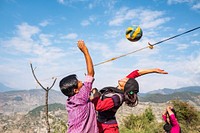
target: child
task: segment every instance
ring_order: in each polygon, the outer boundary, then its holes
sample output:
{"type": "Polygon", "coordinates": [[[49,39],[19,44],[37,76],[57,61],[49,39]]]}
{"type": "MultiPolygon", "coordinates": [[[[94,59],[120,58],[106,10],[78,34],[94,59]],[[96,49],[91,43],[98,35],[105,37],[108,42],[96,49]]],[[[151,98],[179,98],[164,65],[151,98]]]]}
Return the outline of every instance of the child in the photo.
{"type": "Polygon", "coordinates": [[[133,107],[137,105],[138,103],[137,93],[139,92],[139,87],[138,82],[134,79],[137,77],[147,74],[151,73],[168,74],[165,71],[157,68],[153,69],[139,70],[136,70],[132,72],[124,78],[118,81],[118,86],[116,87],[106,87],[101,90],[100,89],[101,94],[101,98],[97,97],[93,98],[93,102],[97,111],[98,111],[98,124],[99,132],[102,133],[119,133],[118,125],[116,119],[115,115],[120,106],[125,102],[128,106],[133,107]]]}
{"type": "Polygon", "coordinates": [[[98,133],[98,130],[96,118],[96,114],[95,109],[93,104],[89,99],[90,92],[92,88],[92,84],[94,79],[94,72],[93,63],[88,50],[83,40],[79,40],[78,42],[78,46],[84,55],[86,61],[87,71],[86,79],[84,83],[83,83],[77,79],[75,74],[67,76],[61,80],[59,85],[62,93],[68,97],[66,104],[66,108],[68,113],[68,133],[98,133]]]}
{"type": "Polygon", "coordinates": [[[167,106],[167,107],[163,114],[162,115],[163,120],[167,123],[163,126],[163,127],[166,133],[180,133],[181,131],[179,124],[176,117],[176,113],[173,107],[171,106],[167,106]]]}

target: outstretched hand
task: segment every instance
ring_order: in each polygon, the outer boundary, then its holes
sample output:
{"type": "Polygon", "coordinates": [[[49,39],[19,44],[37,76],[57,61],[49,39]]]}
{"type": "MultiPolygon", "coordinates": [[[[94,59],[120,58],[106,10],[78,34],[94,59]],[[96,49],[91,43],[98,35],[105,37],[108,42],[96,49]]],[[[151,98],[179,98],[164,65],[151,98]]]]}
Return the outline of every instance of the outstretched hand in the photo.
{"type": "Polygon", "coordinates": [[[80,50],[84,53],[86,53],[88,50],[86,46],[84,41],[82,40],[78,40],[77,45],[80,50]]]}
{"type": "Polygon", "coordinates": [[[167,74],[169,73],[161,69],[157,68],[155,69],[156,73],[163,74],[167,74]]]}

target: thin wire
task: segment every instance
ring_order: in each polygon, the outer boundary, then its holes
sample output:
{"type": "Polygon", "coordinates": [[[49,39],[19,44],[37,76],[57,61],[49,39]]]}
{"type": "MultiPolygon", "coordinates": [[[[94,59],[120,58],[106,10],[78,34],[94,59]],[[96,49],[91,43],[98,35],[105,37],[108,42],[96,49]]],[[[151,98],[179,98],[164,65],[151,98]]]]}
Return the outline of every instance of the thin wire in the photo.
{"type": "MultiPolygon", "coordinates": [[[[167,41],[175,38],[188,33],[193,31],[199,29],[200,27],[195,27],[197,28],[194,28],[185,32],[182,33],[168,38],[160,41],[153,44],[148,43],[148,46],[146,46],[137,50],[135,50],[131,52],[115,57],[112,58],[102,62],[95,64],[94,65],[94,66],[98,66],[104,64],[108,62],[113,61],[122,57],[138,52],[143,50],[147,48],[153,49],[154,46],[167,41]]],[[[52,78],[52,79],[56,77],[58,77],[72,73],[84,70],[86,69],[84,68],[76,70],[75,70],[65,74],[60,75],[53,77],[52,78]]],[[[50,78],[46,79],[42,80],[44,81],[45,80],[49,80],[50,78]]]]}
{"type": "Polygon", "coordinates": [[[182,35],[186,34],[195,30],[199,29],[200,27],[197,27],[195,28],[182,33],[168,38],[158,42],[154,44],[150,44],[154,46],[161,43],[172,39],[182,35]]]}

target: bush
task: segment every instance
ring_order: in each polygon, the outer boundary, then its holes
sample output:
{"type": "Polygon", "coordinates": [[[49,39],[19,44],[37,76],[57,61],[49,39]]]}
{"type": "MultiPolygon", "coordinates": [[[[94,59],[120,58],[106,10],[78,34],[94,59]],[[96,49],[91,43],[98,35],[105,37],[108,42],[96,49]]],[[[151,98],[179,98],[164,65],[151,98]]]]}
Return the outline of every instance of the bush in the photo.
{"type": "Polygon", "coordinates": [[[124,133],[134,133],[132,132],[141,133],[156,133],[160,132],[156,130],[159,129],[155,127],[159,126],[155,120],[155,115],[153,113],[151,108],[150,107],[146,109],[143,114],[139,115],[136,116],[132,114],[128,116],[123,120],[124,125],[125,126],[121,128],[120,131],[124,133]]]}

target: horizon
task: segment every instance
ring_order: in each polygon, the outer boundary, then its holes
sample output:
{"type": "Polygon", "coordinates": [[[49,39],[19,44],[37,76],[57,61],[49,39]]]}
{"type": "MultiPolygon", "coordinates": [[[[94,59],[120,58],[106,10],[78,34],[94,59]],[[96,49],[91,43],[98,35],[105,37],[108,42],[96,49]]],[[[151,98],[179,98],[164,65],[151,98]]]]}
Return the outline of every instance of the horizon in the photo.
{"type": "MultiPolygon", "coordinates": [[[[44,91],[44,89],[42,88],[37,88],[23,89],[11,88],[7,86],[3,85],[5,84],[0,83],[0,87],[2,86],[7,88],[9,89],[5,91],[3,90],[2,92],[2,88],[0,88],[0,93],[8,92],[12,91],[10,92],[15,91],[27,91],[36,90],[40,90],[44,91]]],[[[169,88],[155,89],[151,91],[145,92],[139,92],[139,94],[151,93],[151,92],[163,90],[167,89],[172,90],[177,90],[186,88],[191,87],[199,87],[200,89],[200,86],[184,86],[186,87],[174,88],[169,88]]],[[[60,92],[60,90],[54,89],[52,88],[51,90],[55,91],[60,92]]]]}
{"type": "MultiPolygon", "coordinates": [[[[39,86],[35,81],[31,72],[30,66],[30,62],[37,68],[35,72],[36,76],[44,87],[51,86],[53,77],[57,78],[56,85],[51,89],[59,90],[58,84],[62,77],[75,72],[80,80],[84,81],[85,67],[85,62],[83,55],[77,47],[76,42],[80,39],[84,40],[93,60],[94,64],[137,50],[146,46],[148,46],[148,42],[152,44],[181,33],[200,26],[200,1],[196,0],[191,1],[179,0],[168,0],[164,1],[154,0],[137,0],[133,1],[129,0],[125,1],[121,0],[96,0],[92,1],[86,0],[50,0],[35,1],[13,0],[2,0],[0,3],[0,18],[1,16],[0,27],[0,82],[11,88],[25,89],[38,88],[39,86]],[[125,30],[132,25],[136,25],[140,26],[143,32],[142,38],[136,42],[130,42],[125,37],[125,30]]],[[[180,88],[184,86],[200,86],[200,29],[199,29],[155,46],[153,49],[145,49],[116,60],[94,67],[95,71],[95,80],[93,86],[100,89],[106,86],[117,86],[117,81],[136,69],[157,68],[163,69],[169,73],[168,75],[150,74],[136,78],[140,86],[140,93],[143,93],[163,88],[180,88]]]]}

